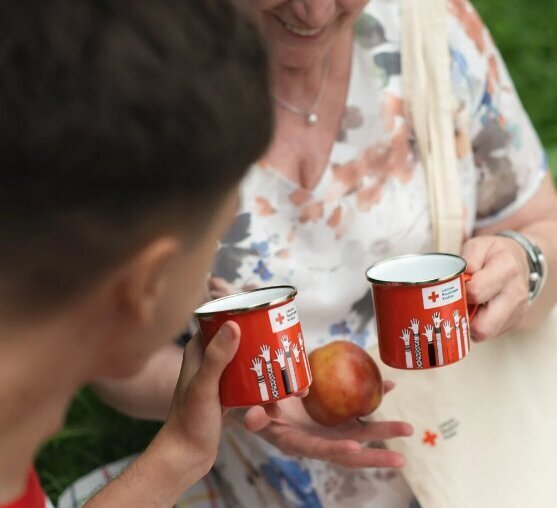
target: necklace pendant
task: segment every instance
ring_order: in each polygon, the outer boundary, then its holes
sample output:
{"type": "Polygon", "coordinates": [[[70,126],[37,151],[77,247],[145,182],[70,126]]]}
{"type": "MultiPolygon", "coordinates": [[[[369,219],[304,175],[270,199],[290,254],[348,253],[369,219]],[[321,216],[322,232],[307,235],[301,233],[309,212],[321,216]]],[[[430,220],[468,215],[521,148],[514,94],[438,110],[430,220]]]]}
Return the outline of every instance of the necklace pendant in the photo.
{"type": "Polygon", "coordinates": [[[306,121],[307,125],[311,126],[315,126],[318,123],[319,119],[318,115],[314,112],[313,112],[306,114],[306,121]]]}

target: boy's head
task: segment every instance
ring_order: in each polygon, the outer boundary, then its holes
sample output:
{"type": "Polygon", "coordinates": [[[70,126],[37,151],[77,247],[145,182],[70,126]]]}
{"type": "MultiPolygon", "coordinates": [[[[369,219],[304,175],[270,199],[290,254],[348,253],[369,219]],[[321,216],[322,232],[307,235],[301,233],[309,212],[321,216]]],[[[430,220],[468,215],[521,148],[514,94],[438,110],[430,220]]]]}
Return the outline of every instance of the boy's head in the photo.
{"type": "Polygon", "coordinates": [[[217,238],[226,227],[236,205],[236,185],[248,166],[265,149],[271,135],[272,111],[268,90],[266,55],[261,38],[247,16],[235,9],[230,0],[55,0],[51,1],[13,0],[0,3],[0,320],[6,323],[29,323],[80,315],[94,325],[90,332],[111,341],[114,363],[106,362],[98,371],[104,375],[124,373],[138,368],[150,350],[179,332],[198,300],[217,238]],[[127,364],[125,356],[136,355],[127,364]]]}

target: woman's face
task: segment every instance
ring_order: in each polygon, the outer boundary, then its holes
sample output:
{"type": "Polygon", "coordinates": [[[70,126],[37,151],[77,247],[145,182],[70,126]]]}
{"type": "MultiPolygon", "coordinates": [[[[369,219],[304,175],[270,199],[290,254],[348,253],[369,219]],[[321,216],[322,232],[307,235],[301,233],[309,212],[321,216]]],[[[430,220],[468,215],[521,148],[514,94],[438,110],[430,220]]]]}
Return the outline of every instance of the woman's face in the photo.
{"type": "Polygon", "coordinates": [[[309,67],[322,62],[324,58],[329,52],[341,33],[351,29],[362,10],[369,0],[251,0],[257,12],[264,32],[270,44],[275,63],[295,68],[309,67]]]}

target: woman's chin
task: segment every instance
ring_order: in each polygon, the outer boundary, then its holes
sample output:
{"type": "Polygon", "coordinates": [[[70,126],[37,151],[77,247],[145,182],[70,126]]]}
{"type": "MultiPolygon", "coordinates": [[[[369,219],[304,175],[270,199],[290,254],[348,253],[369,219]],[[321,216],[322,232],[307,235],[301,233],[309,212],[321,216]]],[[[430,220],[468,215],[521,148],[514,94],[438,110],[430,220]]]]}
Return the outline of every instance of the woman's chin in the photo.
{"type": "Polygon", "coordinates": [[[309,69],[322,66],[327,54],[327,51],[317,49],[312,51],[308,50],[301,51],[299,50],[288,48],[277,48],[277,51],[273,51],[273,63],[281,67],[291,69],[297,69],[301,70],[305,69],[309,69]]]}

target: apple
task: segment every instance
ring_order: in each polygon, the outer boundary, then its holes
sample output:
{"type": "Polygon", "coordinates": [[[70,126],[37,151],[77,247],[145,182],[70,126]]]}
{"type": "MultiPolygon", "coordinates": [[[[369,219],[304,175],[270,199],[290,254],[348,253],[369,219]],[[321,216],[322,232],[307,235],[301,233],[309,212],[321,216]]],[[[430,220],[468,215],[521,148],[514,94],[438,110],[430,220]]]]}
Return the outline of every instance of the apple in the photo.
{"type": "Polygon", "coordinates": [[[308,396],[302,399],[306,410],[313,420],[324,426],[334,426],[353,419],[366,416],[373,412],[381,404],[383,393],[383,382],[378,366],[366,351],[351,342],[343,341],[335,341],[313,350],[308,357],[313,379],[308,396]]]}

